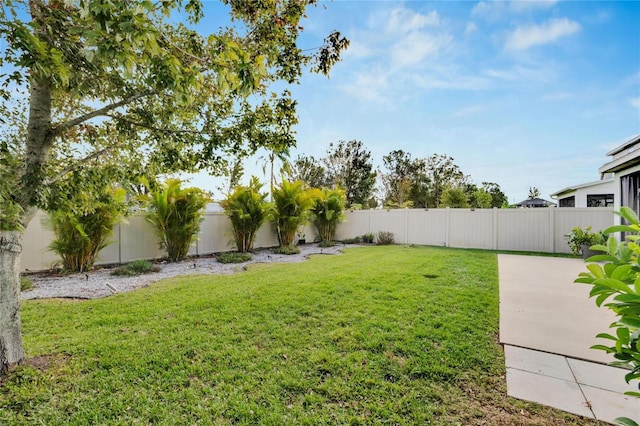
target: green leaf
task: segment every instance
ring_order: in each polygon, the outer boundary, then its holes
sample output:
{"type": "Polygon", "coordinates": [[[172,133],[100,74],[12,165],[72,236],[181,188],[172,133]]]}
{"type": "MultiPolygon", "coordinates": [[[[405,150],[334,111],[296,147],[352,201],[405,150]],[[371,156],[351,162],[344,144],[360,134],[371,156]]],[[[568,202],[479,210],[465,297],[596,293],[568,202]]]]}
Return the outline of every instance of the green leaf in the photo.
{"type": "Polygon", "coordinates": [[[631,294],[635,294],[635,293],[630,286],[618,280],[609,278],[599,278],[594,281],[594,284],[597,285],[606,287],[626,293],[631,294]]]}
{"type": "Polygon", "coordinates": [[[617,425],[622,426],[638,426],[638,423],[631,419],[622,417],[619,417],[614,420],[614,421],[617,425]]]}
{"type": "Polygon", "coordinates": [[[596,279],[603,279],[605,278],[605,274],[603,270],[602,266],[601,266],[597,264],[589,264],[588,266],[587,264],[587,269],[591,272],[596,279]]]}
{"type": "Polygon", "coordinates": [[[640,222],[637,215],[634,211],[634,210],[626,206],[622,206],[620,210],[619,214],[625,219],[632,224],[639,224],[640,222]]]}
{"type": "Polygon", "coordinates": [[[600,333],[596,335],[596,338],[602,338],[611,340],[616,341],[617,339],[617,338],[607,333],[600,333]]]}
{"type": "Polygon", "coordinates": [[[603,231],[604,233],[609,234],[619,232],[638,232],[637,228],[626,225],[616,225],[611,227],[607,228],[603,231]]]}

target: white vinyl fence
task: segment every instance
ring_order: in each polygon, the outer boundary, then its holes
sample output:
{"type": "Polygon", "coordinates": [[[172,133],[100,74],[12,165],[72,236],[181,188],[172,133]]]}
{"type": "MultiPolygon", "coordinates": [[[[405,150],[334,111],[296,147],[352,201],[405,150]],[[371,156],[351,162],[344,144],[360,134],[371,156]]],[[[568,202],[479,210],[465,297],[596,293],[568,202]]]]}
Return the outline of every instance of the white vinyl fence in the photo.
{"type": "MultiPolygon", "coordinates": [[[[600,230],[613,225],[613,210],[609,208],[549,208],[527,209],[448,209],[435,209],[369,210],[348,212],[344,221],[338,228],[336,239],[342,240],[380,231],[394,232],[396,243],[403,244],[430,245],[465,248],[563,253],[570,252],[564,236],[575,226],[592,226],[592,230],[600,230]]],[[[98,264],[126,263],[138,259],[157,259],[166,255],[159,247],[158,240],[151,226],[141,214],[129,217],[128,222],[116,226],[112,238],[113,243],[100,252],[98,264]]],[[[53,238],[53,233],[43,225],[44,213],[39,213],[31,222],[25,232],[21,262],[21,271],[35,271],[48,269],[59,262],[58,256],[47,249],[53,238]]],[[[192,256],[235,250],[229,220],[223,213],[206,213],[198,239],[189,252],[192,256]]],[[[255,248],[273,247],[278,244],[271,224],[266,223],[258,232],[255,248]]],[[[304,231],[307,241],[313,241],[316,236],[315,229],[309,224],[304,231]]]]}

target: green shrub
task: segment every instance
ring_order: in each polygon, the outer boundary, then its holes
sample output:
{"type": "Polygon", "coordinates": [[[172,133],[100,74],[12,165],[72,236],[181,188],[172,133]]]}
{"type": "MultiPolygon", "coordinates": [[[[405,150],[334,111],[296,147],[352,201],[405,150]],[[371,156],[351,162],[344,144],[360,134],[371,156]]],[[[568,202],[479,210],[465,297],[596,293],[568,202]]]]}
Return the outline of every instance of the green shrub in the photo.
{"type": "Polygon", "coordinates": [[[252,255],[250,253],[232,252],[225,252],[217,255],[217,260],[218,262],[227,264],[232,263],[241,263],[246,262],[252,259],[252,255]]]}
{"type": "Polygon", "coordinates": [[[256,234],[259,229],[268,216],[269,204],[266,200],[267,194],[260,194],[261,185],[256,177],[252,177],[250,184],[247,186],[238,186],[233,193],[227,195],[227,198],[220,203],[229,218],[232,226],[234,239],[238,252],[245,253],[252,250],[256,234]]]}
{"type": "Polygon", "coordinates": [[[379,245],[389,245],[394,244],[394,235],[392,232],[384,231],[380,231],[377,235],[376,244],[379,245]]]}
{"type": "Polygon", "coordinates": [[[375,239],[375,237],[373,233],[367,233],[362,236],[362,242],[365,243],[374,243],[375,239]]]}
{"type": "Polygon", "coordinates": [[[358,244],[361,242],[361,238],[360,236],[356,236],[356,237],[349,239],[342,240],[343,243],[346,244],[358,244]]]}
{"type": "Polygon", "coordinates": [[[135,276],[140,275],[151,272],[158,272],[162,269],[158,266],[152,265],[149,261],[145,260],[135,260],[124,266],[119,267],[115,269],[111,272],[111,275],[122,276],[135,276]]]}
{"type": "Polygon", "coordinates": [[[289,255],[299,254],[300,252],[300,248],[295,245],[291,244],[291,245],[284,246],[284,245],[279,247],[274,250],[274,253],[278,254],[289,255]]]}
{"type": "Polygon", "coordinates": [[[166,249],[170,262],[176,262],[186,258],[190,246],[197,236],[203,217],[203,211],[209,199],[200,188],[181,188],[181,180],[171,179],[166,182],[164,186],[153,192],[150,196],[150,209],[147,215],[147,220],[154,226],[156,233],[160,239],[160,247],[166,249]]]}
{"type": "Polygon", "coordinates": [[[49,248],[61,257],[64,270],[69,271],[84,271],[90,269],[96,261],[98,253],[110,243],[106,240],[111,234],[114,226],[121,221],[127,211],[126,196],[125,190],[120,188],[115,189],[107,188],[95,196],[84,193],[75,193],[65,206],[70,208],[60,208],[49,213],[49,223],[53,230],[55,237],[49,248]]]}
{"type": "Polygon", "coordinates": [[[299,180],[294,182],[283,181],[279,186],[273,189],[273,205],[271,209],[271,215],[275,226],[279,244],[284,247],[293,245],[295,239],[296,231],[302,227],[307,223],[309,216],[309,211],[313,205],[314,201],[312,197],[312,193],[304,188],[304,182],[299,180]]]}
{"type": "Polygon", "coordinates": [[[312,221],[318,231],[321,243],[330,244],[334,238],[337,226],[344,218],[344,211],[346,204],[346,197],[344,191],[340,189],[330,189],[324,188],[321,190],[317,189],[313,190],[312,195],[314,199],[314,204],[311,210],[312,216],[312,221]]]}
{"type": "Polygon", "coordinates": [[[30,277],[22,276],[20,278],[20,287],[21,291],[27,291],[32,289],[33,287],[33,282],[30,277]]]}
{"type": "MultiPolygon", "coordinates": [[[[590,257],[587,262],[604,262],[604,264],[590,263],[586,266],[589,272],[582,272],[574,282],[592,285],[590,297],[595,297],[595,303],[599,306],[603,305],[613,311],[617,317],[617,321],[611,324],[610,328],[615,329],[615,333],[600,333],[597,337],[609,340],[612,346],[596,345],[591,348],[602,350],[614,356],[616,360],[613,364],[631,369],[624,377],[628,384],[633,380],[638,381],[640,377],[640,284],[640,246],[639,242],[640,238],[640,221],[635,213],[629,207],[622,207],[619,214],[628,221],[629,225],[612,226],[603,232],[607,234],[618,232],[634,233],[636,235],[627,235],[627,241],[619,242],[614,238],[609,236],[606,245],[596,245],[591,248],[605,253],[590,257]]],[[[627,392],[627,394],[640,397],[640,392],[627,392]]]]}

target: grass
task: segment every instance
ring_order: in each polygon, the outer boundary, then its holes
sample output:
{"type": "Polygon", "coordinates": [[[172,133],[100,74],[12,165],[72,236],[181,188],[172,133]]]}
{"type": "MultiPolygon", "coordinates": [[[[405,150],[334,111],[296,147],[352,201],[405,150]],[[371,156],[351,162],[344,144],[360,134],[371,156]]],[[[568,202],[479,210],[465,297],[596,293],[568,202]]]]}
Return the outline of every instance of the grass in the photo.
{"type": "Polygon", "coordinates": [[[302,264],[252,265],[239,274],[175,278],[138,291],[93,301],[27,301],[22,304],[24,343],[31,362],[15,369],[0,388],[0,424],[169,424],[335,424],[530,425],[597,424],[566,413],[506,397],[504,358],[498,339],[498,289],[496,253],[421,247],[384,246],[350,249],[340,256],[316,256],[302,264]]]}
{"type": "Polygon", "coordinates": [[[25,276],[21,276],[20,279],[20,290],[23,291],[27,291],[32,289],[33,287],[33,282],[31,278],[25,276]]]}

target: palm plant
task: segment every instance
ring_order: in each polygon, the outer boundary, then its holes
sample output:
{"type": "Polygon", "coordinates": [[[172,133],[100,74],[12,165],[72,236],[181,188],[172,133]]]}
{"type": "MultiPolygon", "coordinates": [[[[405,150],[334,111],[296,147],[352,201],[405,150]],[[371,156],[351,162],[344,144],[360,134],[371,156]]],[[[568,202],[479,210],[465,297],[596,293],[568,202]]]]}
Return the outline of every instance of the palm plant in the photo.
{"type": "Polygon", "coordinates": [[[293,245],[296,232],[299,228],[305,225],[309,217],[309,211],[314,204],[314,200],[311,192],[305,189],[305,183],[299,180],[292,182],[283,180],[281,184],[273,189],[272,196],[273,196],[272,217],[276,230],[280,246],[285,247],[293,245]]]}
{"type": "Polygon", "coordinates": [[[169,261],[174,262],[186,259],[190,245],[196,237],[200,229],[200,224],[203,219],[203,211],[209,199],[203,191],[198,188],[181,188],[181,180],[171,179],[166,182],[164,186],[153,192],[150,197],[150,209],[146,219],[153,225],[160,240],[160,247],[166,249],[169,261]]]}
{"type": "Polygon", "coordinates": [[[233,193],[228,194],[226,199],[220,203],[231,222],[233,233],[238,252],[245,253],[252,250],[257,232],[268,216],[269,204],[266,200],[268,194],[260,192],[262,185],[254,175],[251,179],[249,186],[237,186],[233,193]]]}
{"type": "MultiPolygon", "coordinates": [[[[126,191],[121,188],[114,189],[107,188],[83,207],[78,207],[74,209],[59,209],[49,212],[49,222],[53,230],[55,237],[49,248],[61,257],[64,269],[68,271],[84,271],[90,269],[94,264],[100,251],[110,243],[107,239],[112,232],[114,226],[121,221],[127,211],[126,196],[126,191]]],[[[88,194],[75,194],[77,198],[83,198],[88,194]]]]}
{"type": "Polygon", "coordinates": [[[311,210],[312,216],[312,221],[317,229],[321,239],[321,244],[330,244],[334,238],[337,226],[344,218],[344,211],[346,204],[346,197],[345,192],[341,189],[331,189],[323,188],[322,190],[314,189],[312,195],[314,199],[314,204],[311,210]]]}

